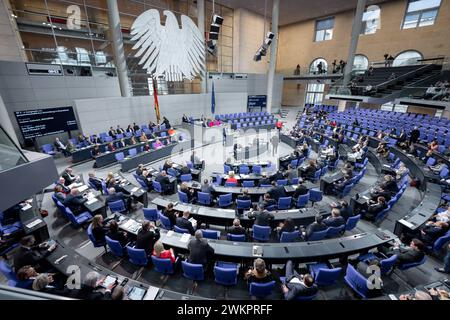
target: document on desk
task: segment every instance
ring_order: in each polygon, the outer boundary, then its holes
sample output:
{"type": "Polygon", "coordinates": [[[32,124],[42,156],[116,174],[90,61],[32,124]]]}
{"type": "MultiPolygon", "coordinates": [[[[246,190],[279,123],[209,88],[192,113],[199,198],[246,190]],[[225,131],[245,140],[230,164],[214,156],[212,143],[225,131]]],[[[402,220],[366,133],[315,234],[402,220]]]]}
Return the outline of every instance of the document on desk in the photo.
{"type": "Polygon", "coordinates": [[[400,219],[399,222],[405,226],[411,229],[412,228],[415,226],[411,223],[403,219],[400,219]]]}
{"type": "Polygon", "coordinates": [[[391,300],[398,300],[398,299],[394,294],[390,294],[388,295],[391,300]]]}
{"type": "Polygon", "coordinates": [[[87,201],[86,202],[87,205],[89,205],[94,203],[99,200],[95,199],[97,198],[92,198],[87,201]]]}
{"type": "Polygon", "coordinates": [[[42,222],[42,220],[41,219],[37,219],[27,224],[26,227],[30,229],[42,222]]]}
{"type": "Polygon", "coordinates": [[[131,189],[131,193],[134,193],[139,190],[139,187],[133,187],[135,188],[131,189]]]}
{"type": "Polygon", "coordinates": [[[27,203],[28,204],[26,204],[20,209],[23,211],[25,211],[31,208],[32,206],[31,205],[27,203]]]}
{"type": "Polygon", "coordinates": [[[152,286],[150,286],[147,291],[146,295],[144,296],[143,300],[155,300],[155,299],[157,296],[160,289],[156,287],[152,286]]]}
{"type": "Polygon", "coordinates": [[[190,221],[194,228],[195,229],[197,225],[197,220],[193,219],[195,218],[191,218],[187,221],[190,221]]]}
{"type": "Polygon", "coordinates": [[[83,192],[88,189],[88,186],[84,185],[83,185],[78,188],[79,190],[79,192],[83,192]]]}
{"type": "Polygon", "coordinates": [[[173,232],[175,231],[171,230],[167,232],[166,237],[170,237],[175,233],[173,232]]]}
{"type": "Polygon", "coordinates": [[[191,235],[186,233],[182,235],[180,239],[180,241],[184,243],[188,243],[190,239],[191,235]]]}

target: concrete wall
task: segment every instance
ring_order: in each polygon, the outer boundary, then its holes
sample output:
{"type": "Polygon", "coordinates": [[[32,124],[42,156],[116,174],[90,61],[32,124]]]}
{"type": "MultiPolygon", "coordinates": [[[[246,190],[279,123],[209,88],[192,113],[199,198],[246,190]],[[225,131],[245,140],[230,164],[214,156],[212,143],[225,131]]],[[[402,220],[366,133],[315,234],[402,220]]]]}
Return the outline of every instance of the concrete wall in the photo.
{"type": "MultiPolygon", "coordinates": [[[[247,79],[214,79],[215,93],[222,92],[227,93],[236,92],[240,92],[245,93],[249,95],[267,95],[267,74],[247,74],[247,79]]],[[[275,112],[281,107],[282,97],[283,84],[284,82],[282,74],[276,74],[274,84],[274,92],[272,106],[273,104],[273,112],[275,112]]],[[[208,78],[208,92],[211,92],[212,88],[212,80],[208,78]]]]}
{"type": "MultiPolygon", "coordinates": [[[[87,135],[107,131],[109,127],[120,125],[126,128],[127,125],[135,122],[140,125],[152,121],[156,122],[156,118],[154,108],[154,100],[152,96],[140,96],[125,98],[120,97],[110,98],[88,99],[74,100],[74,106],[77,113],[82,132],[87,135]]],[[[200,117],[202,114],[210,118],[211,114],[211,94],[189,94],[185,95],[169,95],[159,96],[160,113],[161,117],[166,116],[172,124],[180,123],[183,114],[200,117]]],[[[216,113],[228,113],[245,112],[247,103],[247,92],[222,93],[216,92],[216,113]]]]}
{"type": "MultiPolygon", "coordinates": [[[[20,62],[0,61],[0,93],[14,127],[19,140],[23,141],[22,136],[14,115],[15,111],[51,108],[55,107],[72,106],[75,99],[85,98],[116,97],[120,96],[120,91],[117,77],[88,77],[54,76],[29,75],[27,71],[25,63],[20,62]]],[[[51,142],[55,138],[52,136],[38,138],[40,144],[51,142]]],[[[67,139],[67,134],[61,134],[62,139],[67,139]]]]}
{"type": "Polygon", "coordinates": [[[9,0],[0,0],[0,60],[19,61],[26,61],[26,57],[23,50],[21,49],[22,43],[15,21],[11,16],[9,0]]]}
{"type": "Polygon", "coordinates": [[[233,41],[233,72],[252,73],[266,73],[269,66],[269,54],[260,61],[256,63],[253,59],[254,55],[262,44],[265,36],[270,27],[270,21],[267,19],[265,31],[264,29],[264,17],[248,10],[239,8],[234,10],[233,41]]]}

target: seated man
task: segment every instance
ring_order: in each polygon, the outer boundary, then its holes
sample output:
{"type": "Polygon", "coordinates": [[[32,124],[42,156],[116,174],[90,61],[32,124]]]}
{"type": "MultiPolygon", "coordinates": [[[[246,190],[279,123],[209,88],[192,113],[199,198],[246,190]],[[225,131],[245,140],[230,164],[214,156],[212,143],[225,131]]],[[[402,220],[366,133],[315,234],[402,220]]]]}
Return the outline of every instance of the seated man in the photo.
{"type": "Polygon", "coordinates": [[[163,170],[162,172],[158,174],[155,180],[156,181],[160,183],[162,188],[163,193],[168,193],[173,190],[173,187],[168,176],[167,175],[166,171],[163,170]]]}
{"type": "Polygon", "coordinates": [[[339,209],[340,213],[340,214],[344,219],[346,221],[351,217],[354,215],[350,208],[350,207],[347,201],[343,200],[341,200],[336,203],[332,203],[331,205],[334,209],[335,208],[339,209]]]}
{"type": "Polygon", "coordinates": [[[136,241],[135,248],[140,249],[144,249],[147,256],[150,256],[152,253],[154,245],[160,238],[160,234],[159,229],[154,225],[156,223],[145,220],[142,224],[142,228],[139,230],[136,241]]]}
{"type": "Polygon", "coordinates": [[[409,263],[415,263],[421,261],[425,255],[424,251],[425,247],[422,241],[418,239],[412,239],[408,247],[398,242],[392,247],[383,246],[378,249],[383,253],[388,256],[397,255],[397,264],[398,266],[409,263]]]}
{"type": "Polygon", "coordinates": [[[137,176],[141,176],[144,170],[145,170],[145,166],[143,164],[139,164],[137,168],[135,173],[137,176]]]}
{"type": "Polygon", "coordinates": [[[276,202],[282,197],[286,197],[286,193],[284,187],[285,186],[278,186],[276,182],[274,181],[270,184],[272,184],[272,188],[268,191],[268,193],[272,199],[273,198],[276,202]]]}
{"type": "Polygon", "coordinates": [[[193,151],[191,155],[190,160],[193,164],[194,168],[199,169],[199,170],[202,169],[203,163],[203,161],[197,156],[195,151],[193,151]]]}
{"type": "Polygon", "coordinates": [[[281,289],[286,300],[293,300],[298,297],[306,297],[315,295],[318,291],[318,287],[314,282],[314,278],[309,274],[299,275],[294,269],[292,261],[288,260],[286,264],[286,278],[285,283],[281,285],[281,289]]]}
{"type": "Polygon", "coordinates": [[[183,229],[187,229],[190,234],[193,235],[194,235],[195,231],[193,224],[189,220],[189,215],[190,215],[189,211],[184,211],[182,217],[178,217],[176,220],[176,226],[183,229]]]}
{"type": "Polygon", "coordinates": [[[384,210],[388,207],[386,200],[383,196],[379,196],[376,203],[369,201],[367,204],[367,208],[365,211],[364,217],[365,219],[370,221],[374,221],[378,214],[384,210]]]}
{"type": "Polygon", "coordinates": [[[62,191],[62,187],[60,185],[56,185],[54,189],[54,194],[57,200],[62,204],[66,203],[65,202],[66,196],[62,191]]]}
{"type": "Polygon", "coordinates": [[[433,246],[435,241],[446,233],[449,227],[448,223],[441,221],[432,222],[434,221],[428,221],[425,225],[421,227],[417,233],[403,235],[402,241],[407,243],[411,239],[415,237],[423,242],[424,246],[433,246]]]}
{"type": "Polygon", "coordinates": [[[336,208],[333,208],[331,211],[331,216],[323,220],[324,225],[327,227],[339,227],[343,225],[345,225],[345,221],[343,217],[341,216],[340,215],[340,210],[336,208]]]}
{"type": "Polygon", "coordinates": [[[255,219],[254,225],[265,226],[270,226],[271,222],[274,218],[274,215],[272,214],[268,211],[264,209],[264,206],[258,206],[256,210],[252,208],[248,214],[248,218],[251,219],[255,219]]]}
{"type": "Polygon", "coordinates": [[[73,188],[70,193],[70,194],[67,195],[65,200],[64,203],[65,206],[70,208],[73,214],[76,215],[80,214],[84,209],[83,203],[87,201],[79,191],[77,188],[73,188]]]}
{"type": "Polygon", "coordinates": [[[124,194],[125,193],[120,192],[116,192],[116,189],[112,187],[113,188],[109,188],[108,191],[109,195],[107,197],[106,195],[105,202],[106,204],[117,201],[123,201],[124,204],[126,209],[129,210],[131,207],[131,202],[132,196],[124,194]]]}
{"type": "Polygon", "coordinates": [[[346,174],[343,179],[342,179],[331,184],[327,186],[326,194],[333,194],[342,193],[346,186],[350,184],[351,176],[347,174],[346,174]]]}
{"type": "Polygon", "coordinates": [[[303,181],[301,181],[295,191],[293,195],[293,199],[296,200],[297,200],[299,196],[307,194],[309,191],[307,187],[303,184],[303,181]]]}
{"type": "Polygon", "coordinates": [[[259,186],[266,185],[270,185],[271,183],[271,181],[267,178],[267,174],[263,173],[262,176],[262,177],[259,182],[259,186]]]}
{"type": "Polygon", "coordinates": [[[263,201],[262,206],[263,204],[264,208],[268,208],[274,205],[277,205],[277,202],[273,199],[271,197],[269,193],[265,193],[263,197],[263,201]]]}
{"type": "Polygon", "coordinates": [[[36,238],[32,235],[27,235],[20,240],[20,246],[15,253],[13,260],[14,270],[18,271],[21,268],[28,265],[31,266],[39,272],[42,272],[46,270],[48,266],[46,262],[46,258],[56,247],[56,243],[47,248],[44,246],[35,246],[36,238]]]}
{"type": "Polygon", "coordinates": [[[309,163],[308,167],[302,173],[302,177],[306,179],[312,179],[315,175],[316,172],[319,168],[316,160],[310,160],[309,163]]]}
{"type": "Polygon", "coordinates": [[[139,177],[146,185],[149,191],[153,190],[153,187],[152,178],[148,171],[145,169],[144,169],[139,177]]]}
{"type": "Polygon", "coordinates": [[[209,183],[208,179],[204,179],[204,180],[201,186],[201,192],[210,194],[211,195],[214,190],[212,186],[209,183]]]}
{"type": "Polygon", "coordinates": [[[61,177],[60,179],[59,177],[57,184],[56,182],[56,186],[61,186],[61,189],[64,194],[66,194],[70,193],[70,189],[66,186],[65,181],[65,179],[61,177]]]}
{"type": "Polygon", "coordinates": [[[95,174],[96,173],[91,172],[87,175],[89,176],[89,180],[88,181],[94,186],[96,190],[102,190],[102,181],[101,179],[96,177],[95,174]]]}
{"type": "Polygon", "coordinates": [[[191,240],[188,244],[189,255],[188,260],[189,263],[198,264],[202,264],[206,270],[208,262],[214,254],[214,250],[207,241],[203,239],[203,235],[200,229],[195,232],[195,239],[191,240]]]}
{"type": "Polygon", "coordinates": [[[68,186],[77,181],[79,177],[74,175],[73,176],[73,172],[72,168],[69,167],[68,169],[67,167],[61,177],[65,179],[65,185],[68,186]]]}
{"type": "Polygon", "coordinates": [[[323,222],[323,216],[319,214],[316,214],[315,217],[315,222],[312,223],[308,225],[303,235],[305,240],[308,240],[311,236],[313,234],[316,232],[319,232],[327,229],[327,227],[323,222]]]}
{"type": "Polygon", "coordinates": [[[229,234],[238,235],[245,235],[246,233],[246,232],[245,228],[242,227],[240,223],[240,220],[236,218],[236,219],[233,220],[233,224],[232,227],[229,228],[228,231],[229,234]]]}
{"type": "Polygon", "coordinates": [[[179,190],[187,195],[188,201],[190,203],[192,203],[196,201],[196,199],[194,195],[195,192],[194,189],[190,189],[186,183],[184,181],[182,184],[181,182],[180,188],[179,190]]]}

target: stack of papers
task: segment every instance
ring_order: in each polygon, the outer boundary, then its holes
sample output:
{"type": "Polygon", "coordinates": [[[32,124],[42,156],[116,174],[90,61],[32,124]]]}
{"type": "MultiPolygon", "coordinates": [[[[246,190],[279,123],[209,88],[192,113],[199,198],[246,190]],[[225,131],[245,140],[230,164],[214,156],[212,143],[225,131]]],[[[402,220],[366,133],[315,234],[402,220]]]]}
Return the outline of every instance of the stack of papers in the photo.
{"type": "Polygon", "coordinates": [[[188,243],[190,239],[191,235],[190,237],[190,234],[183,234],[180,239],[180,241],[184,243],[188,243]]]}
{"type": "Polygon", "coordinates": [[[91,198],[93,199],[88,199],[90,200],[86,201],[87,202],[85,203],[89,205],[94,203],[98,200],[95,198],[91,198]]]}
{"type": "Polygon", "coordinates": [[[133,193],[139,190],[139,188],[138,187],[134,187],[131,191],[131,193],[133,193]]]}
{"type": "Polygon", "coordinates": [[[83,186],[79,187],[79,192],[83,192],[88,189],[88,186],[84,185],[81,185],[83,186]]]}
{"type": "Polygon", "coordinates": [[[41,219],[37,219],[27,224],[26,227],[30,229],[42,222],[42,220],[41,219]]]}

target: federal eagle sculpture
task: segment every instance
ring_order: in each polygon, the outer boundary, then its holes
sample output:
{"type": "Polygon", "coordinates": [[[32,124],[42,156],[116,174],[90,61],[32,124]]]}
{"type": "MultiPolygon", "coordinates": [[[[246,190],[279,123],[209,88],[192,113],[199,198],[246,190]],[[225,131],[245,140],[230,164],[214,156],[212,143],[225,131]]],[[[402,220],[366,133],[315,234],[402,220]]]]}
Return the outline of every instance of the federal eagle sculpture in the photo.
{"type": "Polygon", "coordinates": [[[204,37],[193,21],[187,16],[181,14],[181,29],[175,15],[170,11],[166,10],[162,12],[166,18],[165,25],[161,25],[159,11],[155,9],[151,9],[141,14],[134,22],[131,29],[132,41],[137,41],[132,49],[139,51],[134,55],[141,58],[138,65],[143,65],[143,68],[155,78],[163,77],[168,81],[183,81],[183,79],[187,79],[191,80],[198,75],[203,76],[205,68],[205,50],[204,37]]]}

